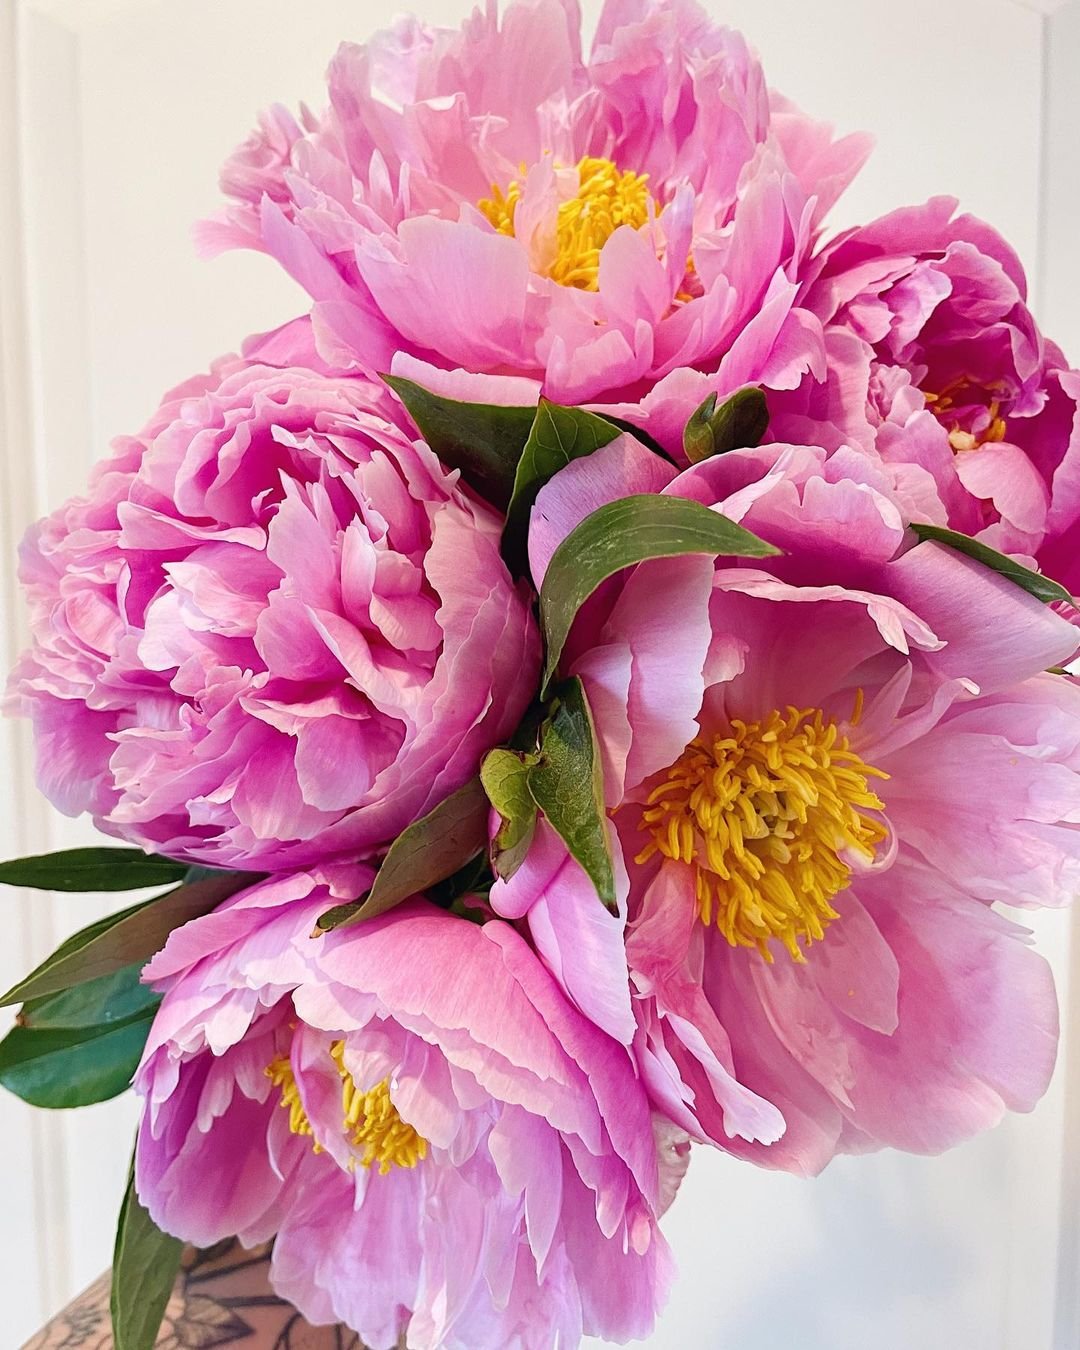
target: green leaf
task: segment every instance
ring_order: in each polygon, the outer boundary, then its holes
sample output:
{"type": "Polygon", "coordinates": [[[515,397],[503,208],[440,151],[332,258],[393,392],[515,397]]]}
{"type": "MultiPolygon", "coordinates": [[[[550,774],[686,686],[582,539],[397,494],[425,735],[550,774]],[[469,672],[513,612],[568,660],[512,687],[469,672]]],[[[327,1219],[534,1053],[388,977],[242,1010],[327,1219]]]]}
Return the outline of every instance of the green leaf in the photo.
{"type": "Polygon", "coordinates": [[[141,850],[115,847],[88,847],[35,856],[0,863],[0,882],[10,885],[69,892],[111,892],[165,884],[181,880],[187,871],[186,865],[168,859],[145,854],[141,850]]]}
{"type": "Polygon", "coordinates": [[[160,997],[139,983],[140,968],[137,964],[115,973],[52,996],[32,1000],[25,1005],[16,1025],[0,1044],[0,1084],[34,1106],[58,1109],[84,1106],[112,1098],[127,1088],[137,1067],[160,997]]]}
{"type": "Polygon", "coordinates": [[[769,414],[764,392],[754,385],[735,392],[717,409],[717,394],[711,394],[691,416],[684,430],[683,439],[684,452],[691,463],[697,463],[716,455],[740,448],[753,448],[760,444],[768,428],[769,414]]]}
{"type": "Polygon", "coordinates": [[[557,472],[573,460],[585,457],[617,438],[622,432],[610,422],[578,408],[565,408],[541,398],[527,440],[518,463],[503,536],[503,553],[512,571],[519,576],[527,573],[527,539],[530,512],[540,490],[557,472]]]}
{"type": "Polygon", "coordinates": [[[614,877],[606,824],[601,763],[590,711],[581,681],[575,677],[560,685],[551,718],[544,730],[538,762],[528,770],[527,783],[534,800],[596,887],[600,899],[610,911],[617,912],[614,877]]]}
{"type": "Polygon", "coordinates": [[[457,902],[470,897],[485,896],[489,893],[495,879],[484,853],[479,853],[461,868],[444,880],[429,887],[426,894],[436,905],[456,911],[457,902]]]}
{"type": "Polygon", "coordinates": [[[33,1106],[55,1109],[77,1108],[111,1099],[127,1089],[139,1061],[153,1018],[152,1012],[120,1024],[77,1029],[37,1030],[15,1027],[0,1044],[0,1085],[33,1106]]]}
{"type": "Polygon", "coordinates": [[[497,876],[505,880],[512,876],[525,860],[535,832],[537,806],[529,787],[529,774],[540,758],[535,754],[521,754],[512,750],[500,748],[492,751],[485,757],[481,767],[481,781],[489,801],[499,814],[502,822],[491,847],[492,866],[497,876]]]}
{"type": "Polygon", "coordinates": [[[628,433],[664,460],[670,464],[674,464],[674,460],[657,440],[645,430],[631,422],[608,413],[596,412],[595,415],[614,426],[619,432],[628,433]]]}
{"type": "Polygon", "coordinates": [[[136,1194],[132,1167],[119,1217],[114,1252],[110,1306],[115,1350],[151,1350],[157,1340],[166,1307],[180,1267],[183,1245],[179,1240],[163,1233],[153,1221],[136,1194]]]}
{"type": "Polygon", "coordinates": [[[402,377],[384,375],[383,379],[402,401],[426,442],[444,464],[461,471],[462,477],[484,498],[502,510],[507,508],[513,491],[516,468],[534,421],[535,409],[468,403],[441,397],[402,377]]]}
{"type": "Polygon", "coordinates": [[[228,897],[259,879],[259,873],[219,872],[214,876],[192,882],[99,920],[70,937],[37,968],[0,998],[0,1007],[51,994],[115,972],[135,962],[144,962],[162,947],[173,929],[211,910],[228,897]]]}
{"type": "Polygon", "coordinates": [[[483,850],[487,841],[488,802],[478,776],[447,798],[426,815],[407,827],[391,846],[378,872],[372,889],[362,901],[336,906],[321,916],[317,923],[317,931],[324,932],[385,913],[403,901],[450,877],[483,850]]]}
{"type": "Polygon", "coordinates": [[[27,1001],[19,1014],[19,1025],[33,1029],[76,1029],[105,1024],[118,1024],[149,1012],[154,1013],[161,997],[140,981],[141,963],[134,963],[115,972],[59,992],[27,1001]]]}
{"type": "Polygon", "coordinates": [[[912,523],[911,528],[921,541],[936,542],[951,548],[969,557],[1001,575],[1041,601],[1051,603],[1063,601],[1073,605],[1073,597],[1064,587],[1055,581],[1020,564],[968,535],[930,524],[912,523]]]}
{"type": "Polygon", "coordinates": [[[550,560],[540,593],[540,615],[547,642],[544,688],[551,683],[574,618],[581,606],[603,581],[625,568],[651,559],[696,554],[759,558],[776,555],[780,551],[718,513],[694,501],[678,497],[646,494],[610,502],[590,514],[561,542],[550,560]]]}

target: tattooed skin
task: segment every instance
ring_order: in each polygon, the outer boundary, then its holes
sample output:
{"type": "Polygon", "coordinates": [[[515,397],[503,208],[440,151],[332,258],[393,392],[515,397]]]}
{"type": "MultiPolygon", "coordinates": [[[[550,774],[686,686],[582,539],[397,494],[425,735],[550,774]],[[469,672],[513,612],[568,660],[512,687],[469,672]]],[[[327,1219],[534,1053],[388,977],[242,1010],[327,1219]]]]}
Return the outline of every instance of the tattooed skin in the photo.
{"type": "MultiPolygon", "coordinates": [[[[290,1305],[272,1293],[268,1280],[270,1245],[248,1251],[233,1240],[204,1251],[187,1250],[155,1344],[155,1350],[215,1350],[219,1347],[241,1346],[243,1350],[366,1350],[358,1336],[342,1327],[311,1327],[290,1305]]],[[[109,1311],[110,1275],[106,1273],[24,1346],[24,1350],[114,1350],[109,1311]]]]}

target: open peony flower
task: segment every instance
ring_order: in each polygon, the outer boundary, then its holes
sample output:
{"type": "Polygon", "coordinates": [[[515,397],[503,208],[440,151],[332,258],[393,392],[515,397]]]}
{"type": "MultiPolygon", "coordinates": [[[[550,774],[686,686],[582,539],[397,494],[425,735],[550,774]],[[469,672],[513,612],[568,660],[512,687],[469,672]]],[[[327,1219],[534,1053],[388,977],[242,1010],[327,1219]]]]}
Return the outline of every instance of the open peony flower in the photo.
{"type": "Polygon", "coordinates": [[[778,438],[861,446],[886,463],[904,490],[922,496],[920,516],[978,536],[1001,551],[1030,558],[1074,593],[1080,592],[1080,426],[1076,417],[1080,378],[1055,345],[1043,338],[1028,308],[1024,270],[1015,254],[993,228],[969,216],[954,218],[955,200],[938,197],[922,207],[898,210],[831,243],[811,268],[801,302],[825,325],[829,373],[821,386],[808,380],[797,393],[774,399],[774,430],[778,438]]]}
{"type": "Polygon", "coordinates": [[[431,28],[409,17],[363,46],[344,44],[329,68],[329,111],[300,125],[278,108],[225,167],[222,184],[234,204],[200,231],[205,251],[249,245],[271,253],[311,294],[316,335],[325,359],[372,374],[391,368],[437,385],[437,370],[487,374],[486,400],[506,403],[520,396],[520,380],[560,402],[602,401],[676,446],[683,425],[671,415],[689,397],[754,381],[790,388],[820,356],[820,326],[795,304],[800,267],[810,256],[818,223],[861,165],[869,145],[862,136],[841,140],[768,91],[760,65],[740,35],[716,26],[693,0],[606,0],[589,61],[583,60],[576,0],[513,0],[500,18],[492,0],[457,31],[431,28]]]}
{"type": "Polygon", "coordinates": [[[34,643],[12,676],[8,703],[34,718],[39,785],[68,814],[90,811],[101,828],[173,857],[273,870],[342,853],[367,856],[469,779],[482,752],[512,731],[534,690],[540,645],[528,604],[499,559],[499,519],[390,419],[396,406],[373,385],[296,368],[276,369],[234,358],[170,396],[142,436],[123,440],[95,472],[88,497],[74,499],[31,531],[22,551],[22,575],[29,595],[34,643]]]}
{"type": "Polygon", "coordinates": [[[474,924],[417,899],[385,917],[312,940],[312,924],[329,905],[371,884],[361,870],[344,868],[263,882],[176,932],[145,972],[165,992],[135,1084],[145,1104],[136,1158],[137,1192],[159,1226],[201,1246],[234,1234],[250,1244],[276,1235],[271,1281],[313,1324],[344,1322],[372,1346],[396,1346],[402,1333],[412,1350],[547,1350],[578,1345],[583,1332],[621,1341],[648,1334],[670,1278],[670,1255],[655,1223],[661,1190],[668,1199],[685,1165],[685,1145],[664,1144],[661,1178],[646,1095],[626,1052],[575,1011],[521,937],[504,923],[474,924]]]}
{"type": "Polygon", "coordinates": [[[626,1039],[629,1028],[656,1104],[686,1130],[763,1164],[811,1174],[838,1152],[884,1145],[935,1152],[995,1123],[1006,1109],[1030,1109],[1046,1087],[1054,1060],[1058,1013],[1049,969],[991,904],[1059,905],[1080,892],[1080,688],[1047,670],[1072,656],[1078,641],[1070,624],[1003,577],[937,543],[913,546],[883,470],[857,451],[775,446],[717,456],[679,475],[627,436],[564,469],[539,493],[530,541],[534,574],[542,576],[556,544],[589,510],[628,493],[661,490],[709,504],[784,551],[761,564],[691,557],[645,563],[606,584],[576,622],[563,669],[581,677],[594,713],[627,930],[603,911],[584,874],[545,825],[520,871],[491,891],[497,912],[529,921],[538,949],[577,1003],[626,1039]]]}

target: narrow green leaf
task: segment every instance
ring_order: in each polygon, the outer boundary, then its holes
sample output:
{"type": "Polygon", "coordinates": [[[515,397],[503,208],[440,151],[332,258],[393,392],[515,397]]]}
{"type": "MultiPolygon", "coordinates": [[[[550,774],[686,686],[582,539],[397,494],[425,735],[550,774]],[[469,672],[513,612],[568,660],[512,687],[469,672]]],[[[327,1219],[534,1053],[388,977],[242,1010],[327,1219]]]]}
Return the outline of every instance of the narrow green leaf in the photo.
{"type": "Polygon", "coordinates": [[[501,817],[501,823],[491,847],[491,862],[496,875],[505,880],[513,876],[524,861],[534,836],[537,812],[537,806],[529,788],[529,771],[539,761],[536,754],[521,754],[512,750],[500,748],[492,751],[485,757],[481,767],[481,780],[489,801],[501,817]]]}
{"type": "Polygon", "coordinates": [[[536,803],[596,887],[600,899],[611,912],[616,912],[614,876],[606,825],[601,762],[590,710],[581,681],[575,677],[559,685],[555,707],[543,734],[538,762],[528,770],[528,787],[536,803]]]}
{"type": "Polygon", "coordinates": [[[115,972],[56,993],[27,1001],[22,1007],[18,1020],[21,1026],[33,1029],[78,1029],[101,1025],[115,1025],[156,1010],[161,997],[139,979],[143,965],[135,963],[115,972]]]}
{"type": "Polygon", "coordinates": [[[137,849],[101,846],[73,849],[0,863],[0,882],[10,885],[68,892],[110,892],[162,885],[181,880],[187,871],[185,864],[147,854],[137,849]]]}
{"type": "Polygon", "coordinates": [[[930,524],[912,523],[911,528],[921,541],[936,542],[951,548],[969,557],[1001,575],[1041,601],[1048,603],[1063,601],[1070,604],[1074,603],[1072,595],[1059,583],[1020,564],[968,535],[930,524]]]}
{"type": "Polygon", "coordinates": [[[119,1217],[114,1252],[110,1306],[115,1350],[152,1350],[157,1341],[164,1313],[180,1267],[183,1245],[179,1240],[163,1233],[153,1221],[136,1194],[132,1167],[119,1217]]]}
{"type": "Polygon", "coordinates": [[[53,1109],[75,1108],[108,1100],[126,1090],[137,1067],[156,1009],[151,1007],[125,1020],[70,1028],[33,1028],[16,1025],[0,1043],[0,1085],[34,1106],[53,1109]]]}
{"type": "Polygon", "coordinates": [[[692,464],[738,448],[753,448],[760,444],[768,428],[769,414],[764,392],[754,385],[738,390],[717,409],[717,394],[711,394],[690,417],[683,434],[683,449],[692,464]]]}
{"type": "Polygon", "coordinates": [[[379,870],[372,889],[362,901],[333,907],[318,919],[317,931],[324,932],[387,912],[403,901],[450,877],[484,849],[487,841],[488,802],[478,776],[447,798],[426,815],[409,826],[392,844],[379,870]]]}
{"type": "Polygon", "coordinates": [[[503,536],[503,554],[515,575],[524,575],[527,571],[527,540],[530,512],[540,490],[557,472],[573,460],[585,457],[617,438],[622,432],[609,421],[577,408],[561,407],[541,398],[527,440],[518,463],[503,536]]]}
{"type": "Polygon", "coordinates": [[[209,911],[231,895],[259,879],[259,873],[223,872],[180,886],[163,895],[136,904],[92,924],[72,936],[31,973],[0,998],[0,1007],[47,995],[113,973],[135,962],[144,962],[162,947],[173,929],[209,911]]]}
{"type": "Polygon", "coordinates": [[[776,555],[780,551],[718,513],[694,501],[672,496],[643,494],[609,503],[590,514],[561,542],[550,560],[540,593],[540,616],[548,644],[544,680],[545,690],[554,676],[569,630],[580,607],[604,580],[625,568],[655,558],[697,554],[759,558],[776,555]]]}
{"type": "Polygon", "coordinates": [[[402,377],[386,375],[382,378],[402,401],[426,442],[445,465],[461,471],[462,476],[481,496],[504,511],[511,500],[516,469],[535,417],[535,409],[468,403],[441,397],[402,377]]]}

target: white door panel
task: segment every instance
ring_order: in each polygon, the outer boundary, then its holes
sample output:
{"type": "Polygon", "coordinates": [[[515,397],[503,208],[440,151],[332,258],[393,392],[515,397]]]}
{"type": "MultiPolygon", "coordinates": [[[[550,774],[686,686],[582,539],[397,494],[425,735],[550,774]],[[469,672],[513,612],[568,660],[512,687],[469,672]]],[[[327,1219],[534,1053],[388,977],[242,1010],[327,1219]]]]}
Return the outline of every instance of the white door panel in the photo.
{"type": "MultiPolygon", "coordinates": [[[[302,294],[268,259],[240,253],[202,264],[190,248],[191,222],[217,208],[217,166],[269,101],[321,103],[321,73],[339,39],[362,39],[401,6],[341,0],[3,0],[0,22],[0,428],[5,434],[0,521],[0,659],[9,665],[22,629],[12,581],[12,548],[22,525],[76,489],[113,434],[139,429],[164,389],[305,306],[302,294]]],[[[891,1155],[841,1160],[814,1184],[756,1171],[701,1150],[667,1226],[683,1273],[652,1346],[664,1350],[1076,1350],[1080,1337],[1074,1275],[1080,1274],[1080,1170],[1067,1141],[1080,1138],[1080,1038],[1066,1036],[1059,1075],[1040,1109],[941,1159],[891,1155]]],[[[1028,0],[709,0],[718,17],[743,29],[762,53],[771,81],[818,116],[877,134],[879,151],[835,214],[841,225],[944,191],[994,221],[1020,250],[1039,286],[1047,328],[1080,355],[1075,219],[1080,202],[1074,145],[1080,102],[1069,79],[1080,57],[1080,3],[1028,0]]],[[[0,1342],[16,1344],[61,1300],[107,1265],[135,1114],[130,1098],[63,1117],[34,1112],[1,1098],[0,1302],[16,1310],[0,1342]]],[[[88,826],[60,819],[32,794],[26,729],[0,725],[0,857],[87,841],[88,826]]],[[[67,933],[103,912],[109,900],[6,893],[0,899],[13,943],[0,948],[0,979],[9,980],[67,933]]],[[[1066,915],[1040,916],[1038,935],[1067,996],[1073,934],[1066,915]]],[[[410,0],[426,19],[457,23],[466,0],[410,0]]]]}

